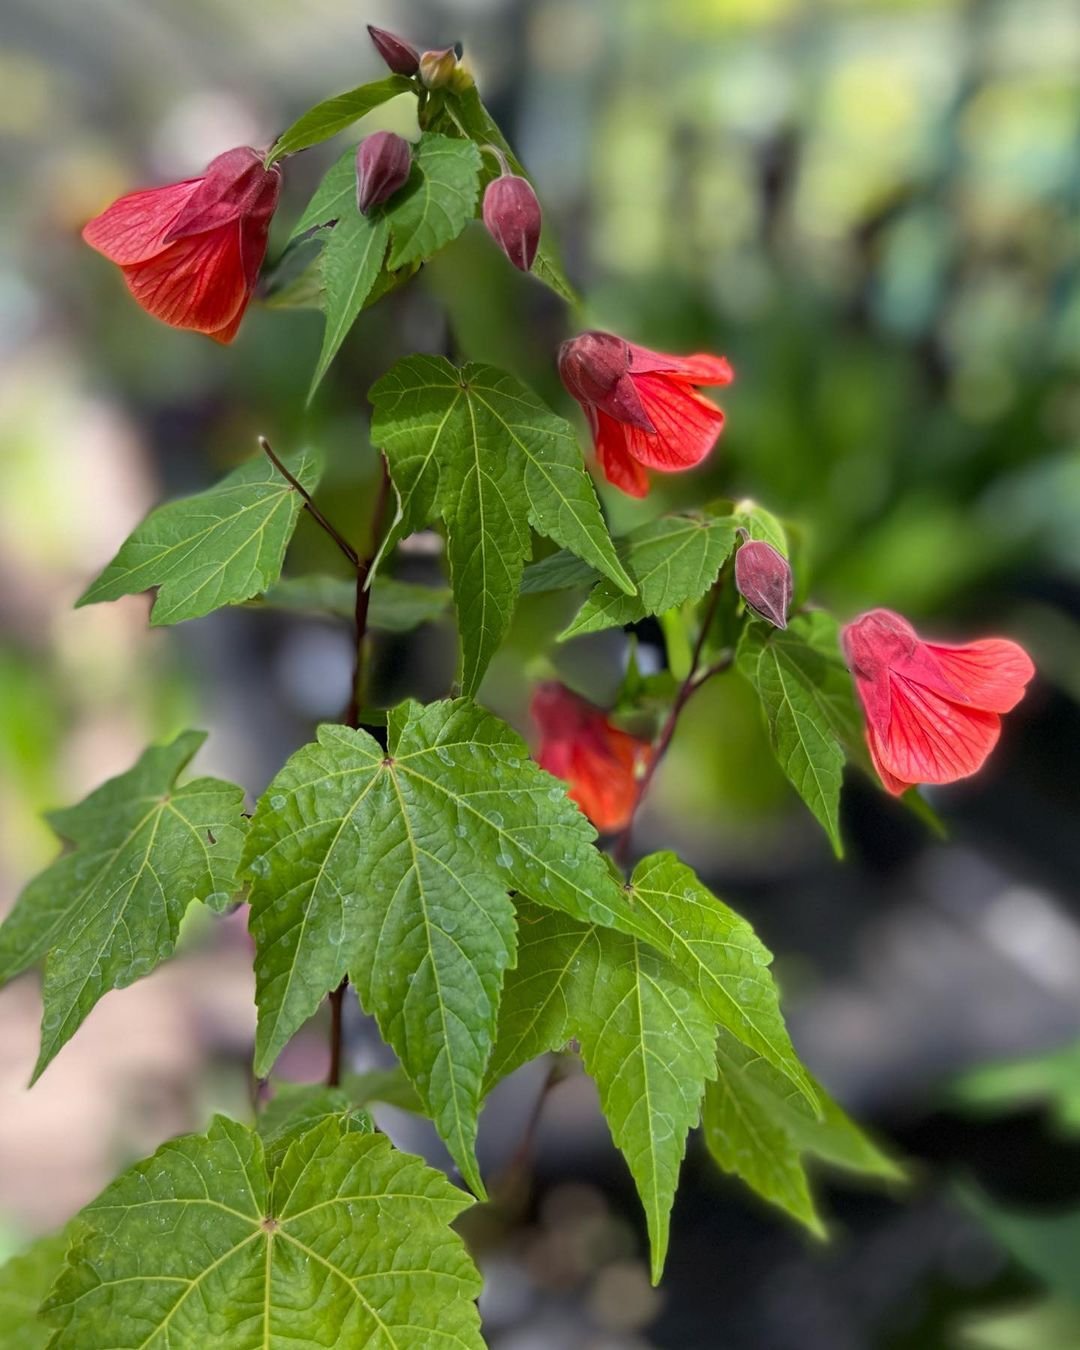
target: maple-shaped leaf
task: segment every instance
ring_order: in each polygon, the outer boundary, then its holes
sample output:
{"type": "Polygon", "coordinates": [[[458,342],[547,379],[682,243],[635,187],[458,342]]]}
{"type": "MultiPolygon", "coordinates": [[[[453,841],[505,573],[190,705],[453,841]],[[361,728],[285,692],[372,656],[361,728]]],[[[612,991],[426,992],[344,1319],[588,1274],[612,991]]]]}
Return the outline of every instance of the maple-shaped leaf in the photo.
{"type": "Polygon", "coordinates": [[[382,548],[382,557],[404,536],[439,518],[446,526],[451,577],[461,634],[464,693],[474,693],[508,627],[518,595],[524,563],[531,551],[529,527],[575,553],[631,595],[636,588],[617,558],[571,428],[513,377],[491,366],[470,364],[458,369],[442,357],[414,356],[402,360],[370,390],[375,410],[371,440],[385,451],[399,502],[398,517],[382,548]]]}
{"type": "Polygon", "coordinates": [[[256,1127],[264,1146],[267,1163],[271,1170],[279,1165],[292,1142],[328,1118],[333,1116],[343,1131],[372,1132],[374,1126],[369,1114],[356,1105],[352,1096],[341,1088],[317,1084],[278,1083],[273,1097],[259,1114],[256,1127]]]}
{"type": "Polygon", "coordinates": [[[755,689],[762,704],[774,753],[783,771],[824,828],[838,857],[843,853],[839,824],[839,800],[847,746],[861,743],[862,731],[852,680],[841,657],[836,619],[821,610],[795,616],[784,631],[759,622],[748,623],[738,646],[736,666],[755,689]]]}
{"type": "Polygon", "coordinates": [[[331,167],[293,230],[293,239],[318,226],[333,225],[321,233],[322,249],[318,262],[321,281],[320,305],[326,318],[322,348],[309,391],[313,394],[360,313],[384,293],[395,273],[408,273],[457,237],[475,214],[479,191],[480,153],[472,141],[424,132],[414,150],[409,181],[386,202],[361,214],[357,200],[356,150],[352,147],[331,167]]]}
{"type": "Polygon", "coordinates": [[[148,748],[132,769],[106,782],[78,805],[51,813],[48,820],[58,835],[73,846],[27,885],[0,929],[0,985],[45,957],[44,1004],[40,1051],[33,1077],[37,1078],[105,992],[131,984],[171,955],[183,915],[194,899],[222,909],[238,889],[237,870],[244,833],[243,790],[229,782],[203,777],[177,787],[176,780],[205,739],[205,733],[188,731],[167,745],[148,748]]]}
{"type": "Polygon", "coordinates": [[[634,923],[620,885],[593,844],[595,832],[558,783],[529,760],[526,746],[508,726],[465,699],[422,706],[410,702],[388,713],[388,750],[363,731],[327,725],[286,763],[259,801],[244,853],[251,878],[251,930],[256,941],[257,1074],[266,1074],[283,1046],[346,974],[401,1062],[470,1186],[483,1194],[474,1156],[476,1117],[504,974],[515,961],[515,917],[508,890],[520,890],[586,920],[634,923]]]}
{"type": "MultiPolygon", "coordinates": [[[[157,507],[129,536],[114,559],[76,602],[77,607],[157,588],[158,594],[151,613],[151,624],[164,625],[200,617],[220,607],[241,603],[269,588],[280,576],[286,550],[304,502],[299,493],[263,455],[242,465],[209,490],[157,507]]],[[[322,469],[318,457],[308,451],[286,458],[288,468],[310,493],[316,486],[322,469]]]]}
{"type": "MultiPolygon", "coordinates": [[[[502,150],[513,172],[529,180],[529,175],[514,153],[498,126],[481,101],[477,88],[473,85],[461,91],[448,91],[445,96],[444,111],[437,115],[437,123],[441,129],[454,133],[462,130],[480,147],[495,146],[502,150]]],[[[540,241],[531,271],[539,279],[565,300],[577,305],[578,298],[563,269],[552,234],[545,219],[540,241]]],[[[482,186],[501,174],[501,166],[492,155],[483,155],[482,186]]]]}
{"type": "Polygon", "coordinates": [[[346,1130],[332,1116],[291,1143],[279,1166],[271,1172],[257,1133],[219,1116],[206,1134],[178,1138],[124,1173],[82,1212],[65,1267],[41,1312],[55,1328],[52,1350],[103,1350],[141,1346],[173,1350],[257,1350],[261,1347],[369,1347],[384,1350],[484,1350],[475,1301],[481,1286],[480,1276],[451,1224],[471,1200],[418,1158],[394,1150],[385,1136],[346,1130]]]}
{"type": "Polygon", "coordinates": [[[0,1344],[7,1350],[45,1350],[53,1332],[40,1316],[39,1309],[61,1269],[70,1239],[69,1230],[65,1230],[40,1238],[24,1251],[7,1261],[0,1269],[0,1344]]]}
{"type": "Polygon", "coordinates": [[[715,1019],[699,992],[671,962],[639,939],[596,925],[584,925],[563,914],[520,901],[518,967],[508,975],[489,1074],[491,1084],[537,1055],[577,1039],[587,1070],[597,1084],[601,1106],[615,1142],[625,1156],[645,1210],[650,1237],[653,1283],[660,1281],[668,1244],[669,1218],[689,1129],[698,1122],[706,1080],[715,1076],[715,1019]]]}
{"type": "MultiPolygon", "coordinates": [[[[703,511],[662,516],[617,540],[617,555],[637,588],[637,594],[629,597],[606,579],[598,580],[575,618],[558,637],[562,640],[638,621],[700,599],[713,586],[721,568],[734,548],[736,520],[727,515],[716,516],[703,511]]],[[[548,558],[549,576],[556,565],[548,558]]]]}
{"type": "Polygon", "coordinates": [[[758,1194],[787,1212],[820,1237],[825,1231],[816,1210],[803,1159],[808,1153],[844,1170],[892,1181],[903,1180],[903,1172],[867,1138],[818,1083],[814,1083],[822,1113],[818,1119],[809,1118],[795,1097],[790,1083],[755,1052],[722,1029],[717,1046],[717,1074],[706,1090],[702,1124],[708,1148],[721,1167],[741,1177],[758,1194]]]}

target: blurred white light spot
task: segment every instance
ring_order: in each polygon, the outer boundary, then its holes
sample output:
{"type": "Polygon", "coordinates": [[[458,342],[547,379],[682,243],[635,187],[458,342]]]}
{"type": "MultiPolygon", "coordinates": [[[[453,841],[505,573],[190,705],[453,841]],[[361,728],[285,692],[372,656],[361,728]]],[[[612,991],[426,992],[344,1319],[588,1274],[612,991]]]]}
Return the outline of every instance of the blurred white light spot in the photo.
{"type": "Polygon", "coordinates": [[[989,906],[982,920],[983,933],[989,943],[1043,985],[1060,990],[1075,990],[1080,976],[1080,929],[1046,897],[1031,887],[1013,886],[1002,892],[989,906]]]}

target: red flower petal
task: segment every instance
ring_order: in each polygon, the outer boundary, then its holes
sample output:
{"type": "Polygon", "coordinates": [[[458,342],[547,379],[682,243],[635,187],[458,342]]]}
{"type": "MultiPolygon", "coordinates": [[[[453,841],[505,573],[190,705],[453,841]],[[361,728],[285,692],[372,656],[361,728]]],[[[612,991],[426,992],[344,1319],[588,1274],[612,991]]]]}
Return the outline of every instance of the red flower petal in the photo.
{"type": "Polygon", "coordinates": [[[579,745],[572,750],[569,797],[578,803],[600,832],[610,832],[623,828],[632,814],[638,791],[637,765],[647,763],[648,747],[632,736],[609,726],[605,721],[601,740],[595,746],[579,745]]]}
{"type": "Polygon", "coordinates": [[[936,660],[946,678],[961,692],[973,707],[996,713],[1007,713],[1022,699],[1027,684],[1036,672],[1032,661],[1019,645],[1006,639],[990,638],[963,645],[925,644],[926,649],[936,660]]]}
{"type": "Polygon", "coordinates": [[[590,421],[593,425],[594,442],[600,466],[608,481],[629,495],[643,499],[648,493],[649,483],[645,470],[633,456],[628,445],[630,433],[643,434],[601,412],[590,409],[590,421]]]}
{"type": "Polygon", "coordinates": [[[630,455],[646,466],[667,471],[687,469],[701,462],[712,449],[724,423],[724,412],[679,379],[659,374],[635,375],[633,379],[644,408],[656,429],[656,435],[651,435],[637,428],[627,427],[626,443],[630,455]]]}
{"type": "Polygon", "coordinates": [[[131,294],[145,310],[166,323],[210,334],[218,333],[233,322],[246,305],[249,294],[241,252],[241,225],[235,222],[220,230],[179,240],[148,261],[123,269],[131,294]]]}
{"type": "Polygon", "coordinates": [[[997,714],[951,702],[920,684],[893,673],[890,677],[891,714],[886,727],[881,728],[872,722],[868,723],[868,737],[872,755],[888,790],[895,791],[885,779],[890,778],[907,783],[950,783],[979,771],[1000,736],[1000,719],[997,714]]]}
{"type": "Polygon", "coordinates": [[[157,188],[135,192],[121,197],[84,227],[81,235],[89,245],[117,264],[127,266],[146,261],[162,251],[164,238],[201,184],[203,179],[196,178],[157,188]]]}
{"type": "Polygon", "coordinates": [[[735,376],[726,358],[700,353],[682,357],[656,351],[628,342],[631,374],[666,373],[681,375],[694,384],[709,385],[725,385],[731,382],[735,376]]]}

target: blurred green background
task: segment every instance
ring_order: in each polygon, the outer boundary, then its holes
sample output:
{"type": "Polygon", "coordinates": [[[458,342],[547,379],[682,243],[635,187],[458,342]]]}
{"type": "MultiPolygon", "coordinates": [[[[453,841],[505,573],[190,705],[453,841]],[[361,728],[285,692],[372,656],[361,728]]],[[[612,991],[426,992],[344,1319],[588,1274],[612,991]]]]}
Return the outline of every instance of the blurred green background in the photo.
{"type": "MultiPolygon", "coordinates": [[[[851,782],[844,810],[850,861],[841,868],[772,763],[753,701],[737,680],[716,681],[692,703],[643,820],[638,847],[674,847],[755,923],[775,951],[799,1049],[835,1092],[915,1161],[907,1199],[837,1193],[834,1246],[814,1250],[730,1186],[691,1148],[664,1292],[647,1291],[636,1207],[583,1079],[554,1092],[540,1146],[536,1203],[479,1237],[489,1278],[488,1335],[502,1350],[667,1347],[1069,1346],[1080,1280],[1051,1282],[1064,1305],[1010,1330],[1003,1312],[1039,1299],[1040,1273],[989,1208],[1080,1206],[1080,1158],[1070,1136],[1021,1091],[976,1116],[949,1084],[972,1065],[1068,1046],[1080,1033],[1076,759],[1080,686],[1080,13],[1074,0],[397,0],[262,0],[0,0],[0,210],[3,220],[0,404],[0,906],[54,853],[40,814],[129,765],[147,742],[192,724],[212,732],[198,765],[259,791],[286,755],[346,702],[350,634],[329,620],[231,610],[173,630],[149,631],[144,598],[74,612],[70,604],[153,502],[209,484],[267,434],[279,450],[318,443],[331,460],[320,501],[358,542],[365,534],[376,462],[367,440],[367,387],[401,353],[425,349],[507,365],[581,426],[553,371],[556,344],[586,322],[661,348],[723,352],[737,369],[720,446],[701,471],[657,481],[645,504],[601,490],[618,532],[670,506],[750,494],[801,525],[801,582],[843,619],[874,605],[894,606],[931,634],[1007,633],[1029,646],[1041,675],[979,780],[934,796],[953,836],[945,847],[863,781],[851,782]],[[363,26],[374,21],[428,48],[461,39],[482,93],[533,173],[586,306],[579,317],[508,266],[476,225],[412,285],[363,316],[309,410],[303,405],[321,334],[318,314],[254,306],[231,349],[156,325],[131,304],[114,269],[79,243],[78,228],[122,190],[186,176],[235,143],[265,144],[309,103],[381,73],[363,26]]],[[[26,1093],[40,1008],[34,976],[0,993],[0,1247],[61,1223],[125,1161],[221,1107],[243,1112],[252,1021],[250,959],[240,915],[222,925],[192,918],[182,958],[132,989],[107,997],[32,1094],[26,1093]]],[[[567,616],[567,597],[530,597],[491,673],[484,700],[526,730],[527,687],[567,616]]],[[[378,642],[375,687],[383,701],[443,695],[454,674],[453,630],[435,626],[378,642]]],[[[561,676],[600,701],[615,694],[628,642],[615,632],[554,651],[561,676]]],[[[330,145],[289,161],[270,259],[337,150],[330,145]]],[[[490,1167],[510,1151],[533,1090],[528,1084],[485,1115],[490,1167]]],[[[336,556],[304,521],[288,569],[333,571],[336,556]]],[[[301,1035],[282,1071],[307,1079],[323,1071],[323,1029],[301,1035]]],[[[352,1008],[352,1058],[359,1067],[379,1060],[369,1027],[352,1008]]],[[[398,574],[430,579],[442,563],[422,549],[402,559],[398,574]]],[[[658,630],[637,635],[645,664],[663,659],[658,630]]],[[[409,1146],[431,1146],[412,1123],[393,1119],[409,1146]]]]}

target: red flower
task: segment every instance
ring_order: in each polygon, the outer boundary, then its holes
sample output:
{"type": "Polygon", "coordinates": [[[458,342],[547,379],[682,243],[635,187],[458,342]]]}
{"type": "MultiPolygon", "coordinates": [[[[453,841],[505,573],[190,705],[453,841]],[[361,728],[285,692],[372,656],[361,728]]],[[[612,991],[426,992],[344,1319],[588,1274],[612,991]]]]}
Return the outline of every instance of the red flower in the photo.
{"type": "Polygon", "coordinates": [[[923,642],[905,619],[889,610],[877,609],[864,614],[844,628],[843,646],[866,717],[868,743],[873,763],[886,789],[897,796],[916,783],[948,783],[974,774],[984,763],[1000,736],[1000,716],[1018,704],[1035,669],[1029,657],[1015,642],[993,637],[958,646],[923,642]]]}
{"type": "Polygon", "coordinates": [[[631,496],[644,497],[648,490],[646,467],[670,472],[688,469],[700,463],[712,448],[724,424],[724,413],[696,390],[701,385],[727,385],[734,377],[727,359],[704,354],[678,357],[655,352],[607,333],[591,331],[562,344],[558,360],[560,375],[569,393],[580,403],[590,424],[600,465],[609,481],[631,496]]]}
{"type": "Polygon", "coordinates": [[[569,784],[569,794],[602,833],[618,830],[627,825],[635,806],[640,778],[652,756],[651,744],[611,725],[603,711],[556,682],[545,682],[536,689],[531,704],[531,714],[541,733],[537,761],[541,767],[569,784]]]}
{"type": "Polygon", "coordinates": [[[280,192],[280,168],[266,169],[257,151],[243,146],[215,157],[202,177],[125,195],[88,223],[82,234],[88,244],[120,266],[131,294],[146,311],[170,325],[202,332],[222,343],[232,342],[251,297],[265,253],[270,224],[280,192]]]}

